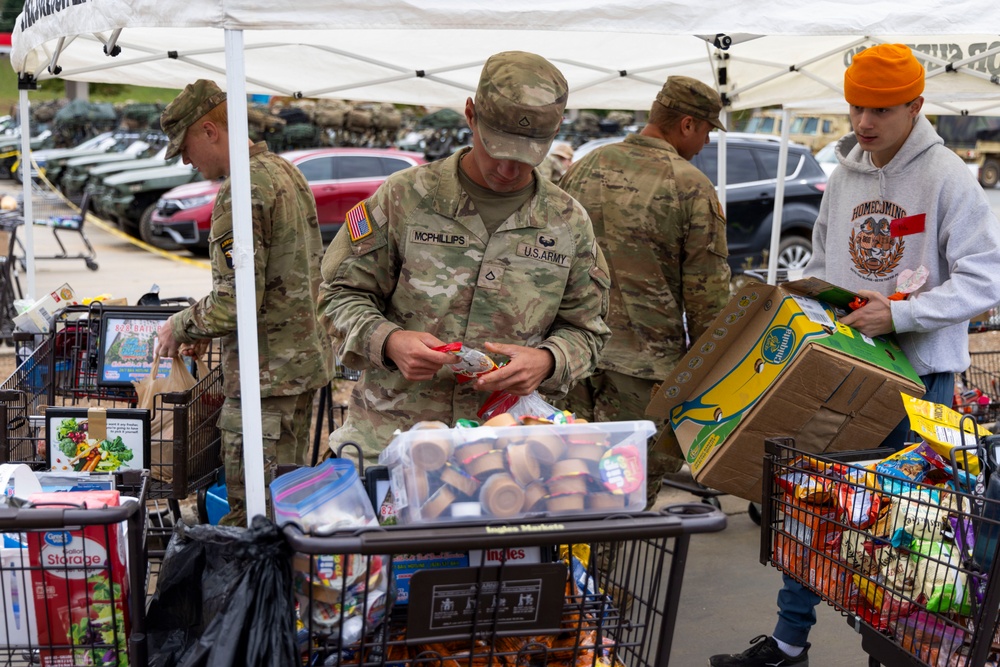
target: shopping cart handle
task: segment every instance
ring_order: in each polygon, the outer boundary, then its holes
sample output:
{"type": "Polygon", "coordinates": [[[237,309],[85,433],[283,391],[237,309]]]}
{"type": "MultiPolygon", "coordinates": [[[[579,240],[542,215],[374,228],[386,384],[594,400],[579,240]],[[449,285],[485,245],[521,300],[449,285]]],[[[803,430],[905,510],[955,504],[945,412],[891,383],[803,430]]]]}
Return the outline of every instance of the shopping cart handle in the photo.
{"type": "Polygon", "coordinates": [[[707,505],[690,504],[667,507],[663,512],[620,513],[599,517],[554,516],[534,519],[522,523],[500,522],[466,522],[361,528],[351,531],[343,531],[324,536],[309,535],[293,522],[281,526],[294,551],[307,554],[350,554],[419,553],[431,544],[439,551],[478,549],[519,546],[539,546],[577,542],[591,543],[678,536],[684,534],[719,532],[727,526],[725,513],[707,505]]]}

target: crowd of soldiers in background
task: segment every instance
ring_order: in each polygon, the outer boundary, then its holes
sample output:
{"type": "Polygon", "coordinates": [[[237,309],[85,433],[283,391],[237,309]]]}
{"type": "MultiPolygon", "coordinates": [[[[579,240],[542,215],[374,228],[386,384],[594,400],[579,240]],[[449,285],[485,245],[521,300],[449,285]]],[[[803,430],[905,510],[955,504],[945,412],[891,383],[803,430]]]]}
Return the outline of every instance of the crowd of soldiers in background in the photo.
{"type": "MultiPolygon", "coordinates": [[[[248,103],[248,128],[252,140],[265,140],[275,152],[325,146],[383,147],[391,146],[424,153],[429,161],[445,157],[469,143],[471,136],[463,115],[451,109],[443,109],[431,112],[416,107],[398,106],[386,103],[282,98],[273,97],[268,104],[248,103]]],[[[52,132],[46,147],[72,147],[99,133],[116,129],[157,131],[164,104],[118,104],[60,99],[32,105],[33,135],[44,126],[52,132]]],[[[558,138],[575,148],[591,139],[623,133],[635,120],[630,112],[612,111],[603,117],[592,111],[579,111],[567,120],[558,138]]]]}

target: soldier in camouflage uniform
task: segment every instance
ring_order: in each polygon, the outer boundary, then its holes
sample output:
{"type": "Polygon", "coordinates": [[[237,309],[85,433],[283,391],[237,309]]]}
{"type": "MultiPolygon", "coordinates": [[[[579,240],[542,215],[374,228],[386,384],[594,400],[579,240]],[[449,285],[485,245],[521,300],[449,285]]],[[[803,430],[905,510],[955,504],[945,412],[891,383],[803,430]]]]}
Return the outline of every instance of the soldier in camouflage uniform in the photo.
{"type": "MultiPolygon", "coordinates": [[[[331,380],[332,350],[328,336],[318,323],[316,306],[319,290],[322,247],[314,198],[303,175],[292,164],[268,151],[266,144],[248,142],[258,331],[258,348],[265,483],[269,483],[276,464],[306,465],[313,402],[316,390],[331,380]]],[[[181,154],[184,164],[193,164],[207,180],[225,177],[214,204],[210,236],[213,288],[206,297],[170,318],[158,331],[160,355],[171,356],[183,345],[221,338],[225,401],[219,420],[230,510],[220,523],[247,526],[236,307],[233,256],[233,229],[227,113],[224,93],[211,81],[201,80],[187,86],[162,114],[161,125],[170,138],[167,158],[181,154]]]]}
{"type": "Polygon", "coordinates": [[[573,148],[567,143],[560,142],[553,146],[550,152],[542,163],[538,166],[538,170],[542,176],[557,184],[572,162],[574,154],[573,148]]]}
{"type": "MultiPolygon", "coordinates": [[[[714,187],[708,178],[688,161],[706,144],[711,128],[725,129],[719,119],[721,100],[714,90],[697,80],[681,76],[670,76],[652,105],[648,123],[640,133],[630,135],[622,142],[598,148],[570,167],[559,185],[587,208],[611,271],[613,285],[608,320],[613,337],[602,353],[596,374],[572,388],[565,406],[579,416],[598,421],[644,419],[655,385],[664,379],[686,352],[686,341],[698,338],[729,298],[729,273],[725,221],[714,187]]],[[[663,474],[678,471],[684,462],[677,442],[665,419],[658,422],[660,433],[649,453],[647,485],[650,503],[656,498],[663,474]]]]}
{"type": "Polygon", "coordinates": [[[342,340],[341,355],[346,366],[364,370],[353,391],[345,423],[330,436],[331,448],[348,441],[359,443],[370,461],[389,443],[396,429],[406,430],[419,421],[438,420],[452,426],[458,418],[474,418],[492,390],[526,396],[538,388],[558,394],[592,371],[609,332],[605,323],[609,283],[606,266],[584,208],[532,169],[542,161],[560,125],[568,90],[562,74],[544,58],[521,51],[493,55],[484,67],[475,98],[466,100],[465,115],[473,134],[473,145],[446,159],[396,173],[347,215],[344,231],[335,238],[323,259],[322,316],[334,336],[342,340]],[[473,381],[459,385],[448,366],[456,357],[430,348],[456,341],[510,363],[473,381]]]}

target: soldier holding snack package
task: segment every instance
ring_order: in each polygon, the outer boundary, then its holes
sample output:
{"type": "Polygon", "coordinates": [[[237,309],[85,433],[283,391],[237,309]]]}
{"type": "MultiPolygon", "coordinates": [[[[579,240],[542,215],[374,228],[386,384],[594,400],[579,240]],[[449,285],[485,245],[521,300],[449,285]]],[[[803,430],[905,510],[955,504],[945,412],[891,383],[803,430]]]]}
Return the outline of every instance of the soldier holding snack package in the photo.
{"type": "MultiPolygon", "coordinates": [[[[718,117],[722,106],[720,96],[706,84],[685,76],[670,76],[653,102],[648,123],[639,134],[631,134],[622,142],[600,147],[571,166],[559,185],[586,207],[612,272],[612,287],[608,321],[613,336],[603,351],[595,374],[574,386],[566,400],[566,407],[577,415],[595,421],[647,420],[645,413],[657,383],[662,381],[686,352],[686,334],[692,341],[701,335],[730,297],[725,220],[712,182],[689,161],[703,148],[712,129],[725,130],[718,117]]],[[[649,504],[656,499],[662,476],[680,470],[684,458],[672,430],[659,419],[660,434],[647,456],[649,504]]]]}
{"type": "MultiPolygon", "coordinates": [[[[316,390],[329,382],[332,372],[332,351],[328,336],[317,320],[316,306],[322,245],[314,199],[303,175],[288,161],[270,152],[263,141],[252,145],[248,140],[260,375],[261,412],[266,483],[278,464],[306,465],[312,409],[316,390]]],[[[170,138],[167,156],[181,155],[184,163],[193,165],[207,179],[224,178],[213,209],[210,243],[213,291],[193,305],[177,313],[158,329],[159,355],[166,357],[204,345],[212,338],[221,338],[225,401],[219,419],[230,511],[219,523],[246,526],[243,445],[234,267],[232,255],[233,233],[227,108],[225,95],[213,81],[201,80],[187,86],[161,115],[161,126],[170,138]]]]}
{"type": "MultiPolygon", "coordinates": [[[[925,401],[951,406],[955,374],[969,367],[968,328],[970,318],[1000,303],[1000,226],[981,188],[960,159],[948,149],[923,114],[924,68],[908,47],[901,44],[880,44],[855,55],[844,76],[844,91],[854,132],[839,140],[836,151],[840,164],[829,180],[813,232],[813,257],[804,272],[856,293],[863,298],[840,322],[870,337],[895,332],[900,345],[926,387],[925,401]],[[919,285],[904,286],[907,275],[923,274],[919,285]]],[[[821,598],[786,574],[777,598],[778,620],[772,636],[758,635],[742,654],[711,656],[711,667],[809,666],[807,637],[816,621],[815,608],[821,598]]],[[[907,419],[881,444],[898,450],[904,447],[910,424],[907,419]]]]}
{"type": "Polygon", "coordinates": [[[503,52],[487,59],[475,97],[466,100],[465,115],[473,136],[472,146],[446,159],[393,174],[373,196],[349,211],[344,227],[327,250],[322,267],[321,315],[334,337],[342,341],[340,353],[345,366],[364,370],[352,393],[345,423],[330,436],[331,449],[349,441],[361,444],[368,459],[374,458],[392,439],[395,429],[406,430],[419,421],[439,421],[452,426],[459,418],[474,418],[491,391],[503,390],[522,397],[539,389],[557,396],[592,371],[609,332],[603,318],[607,311],[609,277],[585,209],[533,169],[542,161],[559,128],[568,93],[565,78],[549,61],[528,52],[503,52]],[[506,365],[462,383],[450,367],[456,355],[435,348],[456,342],[506,365]]]}

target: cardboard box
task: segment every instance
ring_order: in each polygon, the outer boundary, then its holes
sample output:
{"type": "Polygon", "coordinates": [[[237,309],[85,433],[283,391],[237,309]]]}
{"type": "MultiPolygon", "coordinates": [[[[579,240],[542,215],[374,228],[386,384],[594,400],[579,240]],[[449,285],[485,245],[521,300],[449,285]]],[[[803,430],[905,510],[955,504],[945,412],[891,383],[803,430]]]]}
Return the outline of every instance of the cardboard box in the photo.
{"type": "Polygon", "coordinates": [[[56,312],[73,303],[75,296],[71,286],[64,284],[32,305],[30,309],[14,318],[15,327],[19,331],[38,334],[43,333],[48,333],[56,312]]]}
{"type": "Polygon", "coordinates": [[[921,396],[925,387],[892,336],[872,339],[836,321],[856,295],[816,279],[805,279],[777,286],[750,283],[729,302],[664,382],[646,410],[652,416],[669,418],[696,480],[703,485],[753,501],[760,501],[764,439],[786,435],[795,439],[795,448],[807,452],[858,450],[876,447],[905,416],[901,392],[921,396]]]}
{"type": "MultiPolygon", "coordinates": [[[[41,667],[59,667],[82,664],[126,664],[129,631],[129,583],[125,552],[125,539],[119,524],[28,533],[28,550],[38,632],[40,661],[41,667]],[[103,645],[111,648],[96,648],[103,645]]],[[[32,503],[49,507],[85,507],[95,509],[119,505],[119,492],[105,491],[64,492],[32,494],[29,499],[32,503]]]]}

